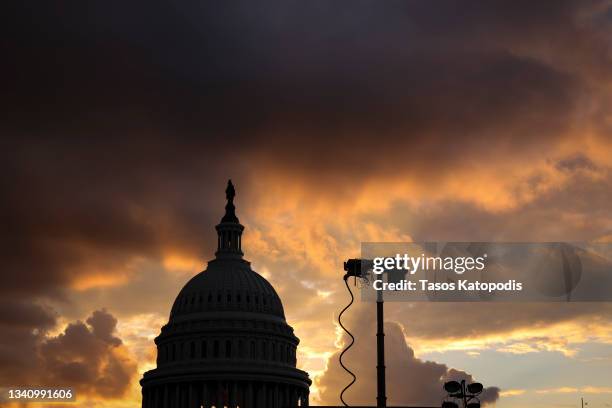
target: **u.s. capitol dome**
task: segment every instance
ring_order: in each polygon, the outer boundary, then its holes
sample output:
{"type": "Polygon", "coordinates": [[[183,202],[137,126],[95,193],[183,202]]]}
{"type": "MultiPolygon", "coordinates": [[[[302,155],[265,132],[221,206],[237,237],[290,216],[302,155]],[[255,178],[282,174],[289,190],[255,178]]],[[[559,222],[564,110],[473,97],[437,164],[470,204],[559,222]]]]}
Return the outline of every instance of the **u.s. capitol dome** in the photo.
{"type": "Polygon", "coordinates": [[[296,367],[296,351],[299,341],[286,321],[281,300],[271,284],[263,277],[251,269],[249,262],[243,259],[241,236],[244,228],[238,221],[233,202],[235,191],[230,180],[226,192],[227,202],[224,215],[217,227],[218,247],[214,259],[209,262],[206,270],[194,276],[181,290],[173,305],[168,323],[162,327],[160,335],[155,339],[157,350],[157,367],[145,373],[141,380],[143,408],[225,407],[256,408],[299,406],[308,406],[310,380],[307,373],[296,367]]]}

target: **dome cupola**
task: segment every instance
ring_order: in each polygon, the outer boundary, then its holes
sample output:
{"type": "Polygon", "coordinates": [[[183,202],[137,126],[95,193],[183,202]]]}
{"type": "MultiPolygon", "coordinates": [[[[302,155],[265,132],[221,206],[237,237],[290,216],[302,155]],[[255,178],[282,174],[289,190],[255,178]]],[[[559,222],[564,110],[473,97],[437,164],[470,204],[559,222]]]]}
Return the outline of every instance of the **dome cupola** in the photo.
{"type": "Polygon", "coordinates": [[[235,189],[230,178],[227,185],[226,194],[227,202],[225,208],[225,214],[222,218],[220,223],[216,227],[218,235],[218,248],[216,254],[216,258],[242,258],[243,254],[241,247],[241,239],[244,228],[239,222],[239,220],[235,213],[235,207],[233,202],[235,195],[235,189]]]}

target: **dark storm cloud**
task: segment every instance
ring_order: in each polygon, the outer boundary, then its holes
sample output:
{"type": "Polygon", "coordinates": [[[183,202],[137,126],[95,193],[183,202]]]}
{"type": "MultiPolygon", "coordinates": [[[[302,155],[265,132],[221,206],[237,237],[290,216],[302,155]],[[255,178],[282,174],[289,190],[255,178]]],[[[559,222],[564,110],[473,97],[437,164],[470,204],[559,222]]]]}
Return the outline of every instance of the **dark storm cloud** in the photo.
{"type": "Polygon", "coordinates": [[[507,155],[546,150],[550,142],[562,136],[575,103],[574,96],[583,90],[583,79],[566,61],[565,54],[594,50],[582,63],[593,67],[603,62],[601,32],[608,28],[604,9],[596,3],[481,2],[471,4],[406,2],[305,3],[291,2],[191,3],[140,6],[97,3],[20,7],[5,29],[3,76],[7,81],[2,100],[2,157],[5,176],[2,183],[4,290],[43,293],[72,281],[92,264],[107,270],[119,269],[133,253],[155,256],[168,241],[196,253],[198,234],[216,221],[218,204],[209,204],[203,191],[212,191],[226,175],[256,177],[256,167],[281,169],[307,180],[310,174],[325,174],[321,187],[347,177],[381,175],[397,167],[428,172],[429,178],[466,160],[502,148],[507,155]],[[563,54],[539,58],[537,49],[527,52],[531,43],[563,41],[563,54]],[[578,21],[578,16],[591,13],[596,16],[578,21]]]}
{"type": "Polygon", "coordinates": [[[597,167],[587,156],[578,154],[561,160],[556,164],[557,168],[563,170],[563,171],[574,172],[581,170],[597,170],[597,167]]]}
{"type": "Polygon", "coordinates": [[[206,249],[198,246],[203,242],[197,238],[199,234],[209,230],[220,215],[223,204],[222,176],[202,170],[197,162],[181,171],[174,169],[164,169],[164,161],[175,154],[167,147],[165,152],[147,146],[137,147],[111,143],[103,146],[99,144],[42,142],[20,146],[9,161],[10,168],[3,183],[4,200],[0,206],[3,215],[2,258],[5,263],[2,292],[18,295],[24,293],[43,293],[50,288],[64,286],[94,269],[101,273],[124,269],[125,264],[135,255],[156,257],[162,247],[171,243],[197,253],[206,249]],[[219,185],[213,202],[203,195],[204,187],[213,183],[219,185]]]}
{"type": "Polygon", "coordinates": [[[67,384],[87,393],[101,396],[105,398],[122,396],[126,391],[132,379],[136,373],[136,366],[127,354],[120,353],[121,340],[113,335],[118,321],[104,310],[95,312],[87,320],[86,324],[79,321],[69,324],[62,334],[45,340],[40,347],[45,375],[47,383],[58,384],[67,384]]]}
{"type": "MultiPolygon", "coordinates": [[[[604,131],[609,104],[602,103],[600,82],[609,80],[610,9],[602,2],[552,1],[410,2],[408,1],[175,3],[138,5],[102,2],[18,4],[3,26],[1,74],[4,80],[0,102],[0,198],[2,281],[0,287],[0,383],[30,383],[43,366],[48,376],[38,380],[74,382],[87,393],[119,395],[134,372],[114,332],[116,321],[109,313],[97,312],[84,322],[72,322],[60,336],[48,337],[58,318],[52,310],[22,301],[33,297],[63,299],[68,288],[91,275],[130,275],[130,261],[144,257],[159,269],[129,277],[127,284],[81,292],[78,305],[62,304],[66,315],[83,315],[85,310],[113,304],[126,313],[159,312],[180,281],[159,270],[166,251],[205,260],[214,250],[214,225],[222,214],[224,181],[233,176],[238,188],[238,215],[267,191],[255,191],[254,183],[265,170],[292,177],[292,183],[321,195],[331,189],[339,201],[338,181],[355,191],[363,179],[385,180],[388,175],[406,175],[434,185],[437,176],[486,159],[503,162],[519,157],[542,159],[566,137],[576,117],[604,131]],[[587,114],[576,115],[588,100],[587,114]],[[134,296],[144,291],[156,293],[150,297],[134,296]]],[[[495,234],[513,238],[557,236],[556,218],[573,209],[600,219],[607,217],[609,183],[603,179],[559,191],[506,218],[460,203],[438,203],[421,212],[392,207],[393,222],[414,237],[488,239],[495,234]],[[541,224],[540,235],[533,231],[534,218],[541,224]]],[[[457,374],[445,365],[417,360],[395,326],[391,326],[392,349],[400,356],[391,368],[399,379],[412,372],[428,386],[425,397],[439,396],[440,376],[457,374]]],[[[570,310],[518,309],[511,322],[487,315],[490,331],[532,325],[532,315],[547,323],[592,316],[598,311],[587,306],[570,310]]],[[[445,306],[418,306],[423,319],[410,327],[410,334],[430,338],[458,335],[457,328],[423,322],[445,306]]],[[[571,156],[556,165],[560,171],[573,174],[597,169],[591,157],[571,156]]],[[[579,227],[580,238],[605,233],[606,223],[579,227]]],[[[399,400],[415,400],[423,395],[411,395],[399,384],[390,385],[399,400]]]]}
{"type": "Polygon", "coordinates": [[[14,302],[4,299],[0,301],[0,324],[4,325],[8,325],[16,327],[21,326],[26,328],[35,327],[42,329],[52,328],[56,322],[53,311],[38,305],[26,302],[14,302]]]}
{"type": "Polygon", "coordinates": [[[50,337],[47,332],[55,325],[54,315],[50,312],[37,305],[11,303],[8,309],[11,313],[12,317],[0,316],[0,326],[3,334],[0,343],[0,383],[15,385],[62,386],[74,387],[77,393],[112,398],[123,395],[136,373],[136,366],[122,344],[121,340],[115,336],[117,320],[106,311],[95,311],[84,323],[80,321],[70,323],[60,335],[50,337]],[[19,323],[15,324],[14,319],[19,319],[19,323]]]}
{"type": "Polygon", "coordinates": [[[11,301],[1,300],[0,305],[0,330],[2,334],[0,341],[0,380],[1,384],[28,384],[32,374],[40,367],[39,362],[36,357],[40,343],[44,340],[46,332],[54,327],[56,323],[56,316],[52,311],[27,301],[11,301]]]}
{"type": "Polygon", "coordinates": [[[430,203],[426,206],[411,207],[404,202],[398,202],[392,205],[388,213],[383,215],[363,215],[365,220],[383,224],[388,216],[400,230],[410,231],[411,236],[415,242],[437,241],[520,242],[574,242],[595,240],[610,234],[610,220],[612,216],[609,203],[612,199],[612,181],[608,171],[600,171],[592,161],[583,155],[566,157],[555,164],[555,167],[570,178],[566,185],[538,195],[532,201],[508,210],[502,214],[491,212],[470,203],[448,200],[430,203]],[[589,175],[595,171],[596,176],[589,175]]]}
{"type": "MultiPolygon", "coordinates": [[[[433,130],[472,132],[503,115],[508,120],[525,121],[520,116],[530,107],[561,115],[569,108],[573,79],[549,64],[511,52],[513,43],[557,32],[560,24],[573,31],[575,6],[562,2],[535,8],[531,3],[499,2],[468,7],[450,2],[430,5],[392,1],[382,5],[371,1],[328,5],[298,2],[213,4],[192,3],[178,7],[116,5],[64,7],[50,6],[46,9],[29,9],[17,20],[21,25],[8,44],[11,57],[8,69],[11,82],[7,107],[17,115],[9,121],[16,130],[33,132],[52,125],[51,134],[77,133],[84,128],[100,137],[117,137],[120,131],[137,131],[150,122],[160,132],[180,137],[206,137],[207,145],[227,152],[232,150],[218,135],[233,135],[244,150],[257,149],[258,143],[266,140],[261,131],[289,126],[303,128],[310,138],[329,141],[324,133],[350,132],[345,138],[358,139],[362,149],[370,145],[371,132],[407,128],[408,138],[422,140],[421,133],[433,130]]],[[[330,147],[312,146],[317,153],[333,151],[344,144],[342,138],[330,147]]],[[[297,133],[300,148],[307,148],[306,135],[297,133]]]]}

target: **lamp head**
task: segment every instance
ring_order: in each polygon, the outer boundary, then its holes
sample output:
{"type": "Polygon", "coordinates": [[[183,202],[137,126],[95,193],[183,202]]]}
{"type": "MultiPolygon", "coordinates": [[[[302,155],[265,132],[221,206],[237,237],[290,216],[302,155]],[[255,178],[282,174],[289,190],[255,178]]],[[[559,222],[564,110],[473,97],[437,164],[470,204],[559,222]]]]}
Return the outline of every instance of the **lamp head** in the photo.
{"type": "Polygon", "coordinates": [[[476,395],[480,394],[483,390],[483,385],[480,383],[472,383],[466,386],[469,393],[476,395]]]}
{"type": "Polygon", "coordinates": [[[350,259],[344,262],[344,271],[346,271],[345,278],[346,279],[349,277],[361,278],[365,278],[367,273],[368,269],[372,267],[372,261],[365,259],[350,259]]]}
{"type": "Polygon", "coordinates": [[[444,384],[444,389],[449,393],[455,393],[461,391],[461,385],[459,382],[455,381],[449,381],[444,384]]]}

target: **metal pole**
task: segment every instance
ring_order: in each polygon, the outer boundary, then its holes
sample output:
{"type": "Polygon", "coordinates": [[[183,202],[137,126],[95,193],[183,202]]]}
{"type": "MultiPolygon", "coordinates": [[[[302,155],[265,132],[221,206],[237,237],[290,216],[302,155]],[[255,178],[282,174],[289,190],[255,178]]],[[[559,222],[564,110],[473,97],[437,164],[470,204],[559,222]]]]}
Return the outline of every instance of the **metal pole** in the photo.
{"type": "Polygon", "coordinates": [[[382,294],[379,290],[376,305],[377,303],[377,380],[377,408],[386,408],[386,390],[385,367],[384,349],[383,304],[382,294]]]}

